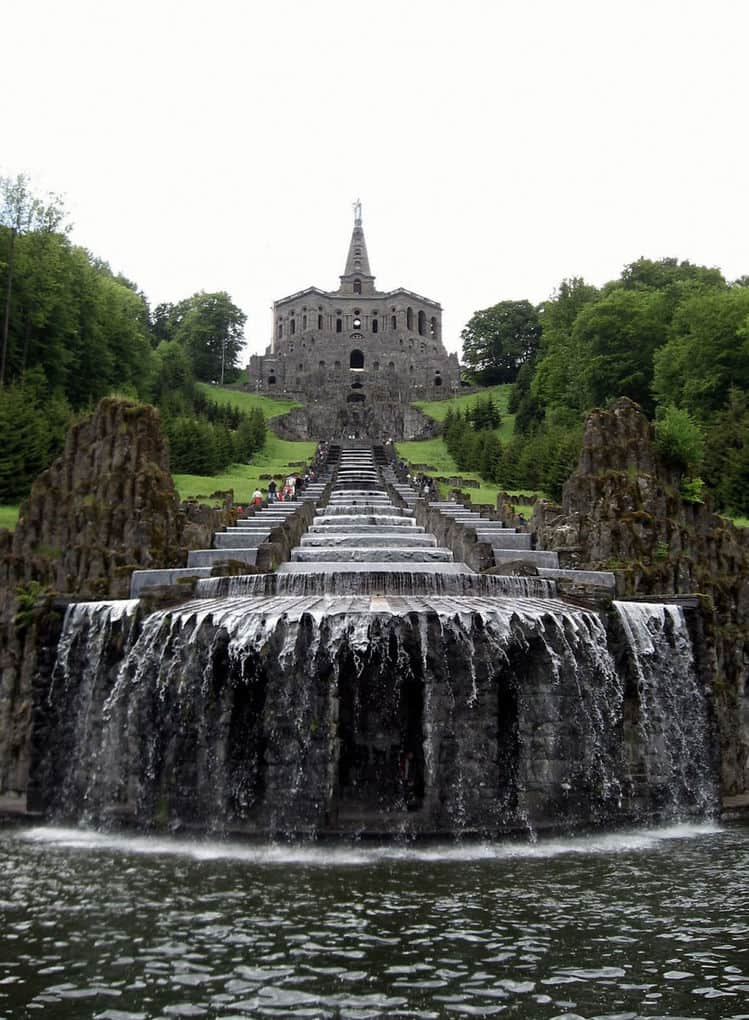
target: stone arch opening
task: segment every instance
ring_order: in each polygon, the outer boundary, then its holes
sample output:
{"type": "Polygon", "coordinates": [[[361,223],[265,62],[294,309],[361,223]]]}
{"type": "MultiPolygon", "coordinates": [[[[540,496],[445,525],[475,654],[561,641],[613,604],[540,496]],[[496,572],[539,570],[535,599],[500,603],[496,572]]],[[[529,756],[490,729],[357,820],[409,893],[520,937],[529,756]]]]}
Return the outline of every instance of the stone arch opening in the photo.
{"type": "Polygon", "coordinates": [[[364,403],[366,398],[364,393],[360,392],[353,392],[347,395],[346,401],[352,403],[364,403]]]}
{"type": "Polygon", "coordinates": [[[271,385],[275,385],[276,383],[276,379],[275,375],[271,374],[268,378],[268,384],[271,385]]]}
{"type": "Polygon", "coordinates": [[[358,349],[353,349],[350,354],[350,369],[364,369],[364,353],[358,349]]]}
{"type": "Polygon", "coordinates": [[[442,386],[443,382],[441,375],[438,372],[435,377],[434,383],[436,387],[442,386]]]}
{"type": "Polygon", "coordinates": [[[418,332],[420,336],[424,336],[426,332],[426,314],[422,311],[418,311],[418,332]]]}
{"type": "Polygon", "coordinates": [[[361,389],[363,388],[363,384],[358,380],[357,380],[351,384],[351,388],[352,390],[361,389]]]}
{"type": "Polygon", "coordinates": [[[362,290],[361,280],[355,278],[353,286],[353,290],[354,294],[361,294],[362,290]]]}
{"type": "Polygon", "coordinates": [[[406,326],[409,331],[413,329],[413,309],[409,306],[406,310],[406,326]]]}

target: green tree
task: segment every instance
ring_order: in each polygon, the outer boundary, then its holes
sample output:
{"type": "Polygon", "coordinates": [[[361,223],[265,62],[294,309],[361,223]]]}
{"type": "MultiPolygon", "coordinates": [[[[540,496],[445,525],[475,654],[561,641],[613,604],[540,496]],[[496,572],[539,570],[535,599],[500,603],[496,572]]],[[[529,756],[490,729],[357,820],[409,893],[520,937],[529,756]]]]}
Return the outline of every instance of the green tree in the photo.
{"type": "Polygon", "coordinates": [[[668,302],[661,291],[619,289],[612,291],[593,303],[586,305],[577,315],[572,331],[573,344],[578,356],[577,364],[586,407],[603,404],[620,396],[628,396],[652,414],[654,407],[652,394],[653,358],[656,351],[665,344],[669,322],[668,302]]]}
{"type": "Polygon", "coordinates": [[[621,284],[615,282],[612,287],[620,285],[627,289],[639,289],[643,288],[666,292],[675,304],[689,293],[709,289],[726,289],[727,283],[720,270],[692,264],[688,261],[679,262],[676,258],[664,258],[660,260],[651,260],[643,257],[625,267],[621,275],[621,284]]]}
{"type": "MultiPolygon", "coordinates": [[[[599,291],[579,277],[563,280],[552,298],[543,304],[539,316],[543,332],[533,375],[527,386],[531,398],[535,404],[535,418],[543,417],[539,411],[555,405],[562,405],[584,411],[585,398],[580,385],[580,352],[577,347],[581,340],[572,334],[575,322],[582,309],[596,301],[599,296],[599,291]]],[[[524,387],[525,381],[521,370],[518,381],[524,387]]]]}
{"type": "Polygon", "coordinates": [[[683,474],[693,474],[697,472],[702,461],[704,444],[702,429],[689,413],[672,405],[668,405],[663,408],[659,408],[655,428],[656,446],[666,462],[683,474]]]}
{"type": "Polygon", "coordinates": [[[244,341],[243,329],[247,317],[231,300],[226,292],[207,293],[201,292],[172,309],[168,319],[173,325],[173,338],[183,346],[190,357],[196,379],[203,381],[222,383],[235,377],[239,367],[239,357],[244,341]]]}
{"type": "Polygon", "coordinates": [[[9,230],[8,254],[5,269],[5,300],[0,348],[0,387],[5,384],[15,259],[16,238],[33,231],[48,233],[60,231],[65,216],[61,198],[55,195],[47,195],[46,203],[32,192],[28,175],[20,174],[14,179],[0,176],[0,224],[9,230]]]}
{"type": "Polygon", "coordinates": [[[737,287],[723,292],[715,291],[695,294],[682,303],[675,312],[669,342],[655,355],[654,391],[660,402],[684,408],[706,423],[727,404],[731,388],[749,389],[749,288],[737,287]]]}
{"type": "Polygon", "coordinates": [[[522,364],[535,354],[541,333],[541,328],[536,310],[527,300],[517,301],[503,301],[492,307],[475,313],[461,333],[463,341],[463,360],[474,380],[483,386],[514,381],[522,364]]]}

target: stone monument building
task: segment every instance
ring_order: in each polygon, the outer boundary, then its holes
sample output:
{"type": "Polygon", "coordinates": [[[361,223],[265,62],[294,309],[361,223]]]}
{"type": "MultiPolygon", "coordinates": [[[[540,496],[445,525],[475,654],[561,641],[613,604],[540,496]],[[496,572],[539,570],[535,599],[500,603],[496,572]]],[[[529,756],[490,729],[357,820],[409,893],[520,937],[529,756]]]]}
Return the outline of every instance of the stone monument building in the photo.
{"type": "Polygon", "coordinates": [[[330,420],[330,407],[336,406],[337,431],[349,426],[362,430],[364,417],[373,426],[369,405],[381,405],[385,418],[374,431],[405,439],[397,433],[418,434],[420,429],[395,421],[384,405],[397,405],[401,408],[400,419],[412,400],[447,396],[460,387],[458,356],[446,353],[441,336],[441,304],[403,288],[379,292],[370,268],[361,215],[361,202],[355,203],[354,228],[339,289],[329,292],[313,286],[277,300],[273,306],[273,335],[265,354],[251,357],[249,369],[249,389],[272,395],[293,397],[307,404],[310,420],[305,431],[311,437],[331,432],[322,421],[315,427],[315,406],[325,404],[329,411],[321,416],[330,420]]]}

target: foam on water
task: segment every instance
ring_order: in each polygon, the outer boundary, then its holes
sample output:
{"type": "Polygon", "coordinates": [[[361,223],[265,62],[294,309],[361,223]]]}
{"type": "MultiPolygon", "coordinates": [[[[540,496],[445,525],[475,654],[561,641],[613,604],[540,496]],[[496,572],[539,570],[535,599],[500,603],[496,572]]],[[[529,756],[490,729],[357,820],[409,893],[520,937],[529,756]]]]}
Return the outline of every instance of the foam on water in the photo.
{"type": "Polygon", "coordinates": [[[138,855],[168,855],[191,858],[198,861],[233,860],[256,866],[278,866],[300,864],[318,867],[369,866],[384,862],[442,862],[448,865],[463,862],[497,861],[518,859],[541,860],[568,855],[588,856],[645,852],[669,841],[698,839],[727,831],[717,824],[705,822],[633,829],[610,833],[526,842],[468,842],[455,844],[370,846],[272,843],[250,844],[229,841],[197,840],[150,836],[130,836],[77,828],[46,826],[19,831],[17,838],[25,841],[84,852],[113,852],[138,855]]]}

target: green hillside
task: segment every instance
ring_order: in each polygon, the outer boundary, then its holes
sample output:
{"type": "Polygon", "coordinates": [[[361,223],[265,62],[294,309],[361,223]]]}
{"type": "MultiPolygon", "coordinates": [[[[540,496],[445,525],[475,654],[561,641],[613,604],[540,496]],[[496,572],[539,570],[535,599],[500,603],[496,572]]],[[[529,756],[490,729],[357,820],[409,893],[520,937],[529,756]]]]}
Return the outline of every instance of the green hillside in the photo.
{"type": "Polygon", "coordinates": [[[288,399],[281,399],[271,398],[264,395],[202,382],[197,382],[196,387],[206,398],[224,406],[234,407],[246,413],[259,407],[266,419],[276,418],[301,405],[296,401],[288,399]]]}

